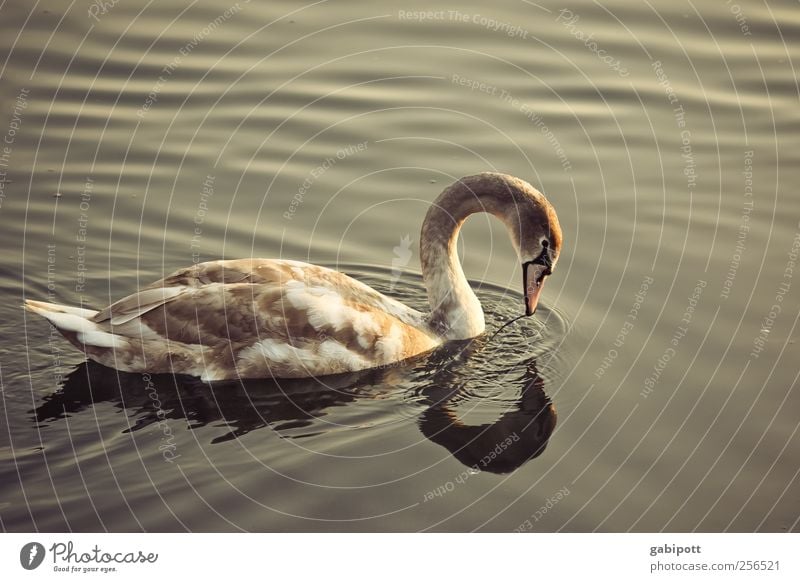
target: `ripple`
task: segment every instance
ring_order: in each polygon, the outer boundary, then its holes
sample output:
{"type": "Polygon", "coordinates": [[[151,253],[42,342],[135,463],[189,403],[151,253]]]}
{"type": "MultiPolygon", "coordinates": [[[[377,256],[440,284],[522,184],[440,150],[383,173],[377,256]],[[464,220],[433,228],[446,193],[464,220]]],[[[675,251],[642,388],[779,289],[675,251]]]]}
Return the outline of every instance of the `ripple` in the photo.
{"type": "MultiPolygon", "coordinates": [[[[565,356],[558,356],[558,349],[569,327],[566,317],[558,310],[542,301],[535,316],[518,319],[506,327],[502,326],[520,315],[523,307],[523,297],[521,293],[485,282],[471,282],[484,309],[487,332],[478,338],[461,342],[451,342],[427,356],[409,372],[409,381],[394,389],[406,391],[419,401],[426,401],[429,390],[458,388],[449,401],[458,406],[465,407],[470,417],[495,418],[519,401],[521,391],[526,387],[526,380],[534,377],[546,380],[557,378],[565,367],[565,356]]],[[[421,275],[414,273],[404,273],[400,279],[392,283],[391,272],[379,268],[338,264],[337,268],[404,303],[421,310],[426,310],[427,298],[421,275]]]]}
{"type": "MultiPolygon", "coordinates": [[[[549,402],[536,361],[546,358],[548,369],[554,365],[549,351],[557,348],[568,325],[562,313],[543,304],[536,317],[519,319],[495,335],[496,330],[519,315],[523,304],[521,294],[498,286],[478,282],[474,285],[485,310],[488,332],[470,341],[451,342],[434,351],[387,368],[317,378],[277,381],[268,379],[206,384],[194,378],[155,374],[146,382],[141,374],[127,374],[87,361],[68,374],[61,389],[45,397],[34,412],[33,421],[41,427],[61,424],[67,416],[74,416],[102,404],[126,411],[126,416],[105,415],[104,429],[128,434],[141,441],[153,425],[168,423],[180,443],[199,438],[202,446],[214,446],[239,440],[265,428],[295,442],[302,452],[329,455],[330,448],[345,447],[365,428],[389,436],[383,445],[363,453],[336,452],[335,456],[346,460],[399,453],[417,442],[395,437],[407,431],[409,422],[420,422],[424,434],[436,442],[440,433],[448,434],[450,424],[464,433],[449,438],[468,438],[468,443],[481,442],[470,430],[491,427],[503,419],[521,426],[521,432],[549,402]],[[153,391],[160,407],[154,408],[153,391]]],[[[330,265],[416,308],[425,309],[426,295],[420,274],[407,273],[395,281],[390,270],[360,265],[330,265]]],[[[106,445],[125,457],[130,444],[126,439],[106,439],[106,445]]],[[[520,457],[522,463],[529,458],[526,448],[520,457]]],[[[542,444],[537,436],[535,449],[542,444]]],[[[440,443],[449,448],[447,440],[440,443]]]]}

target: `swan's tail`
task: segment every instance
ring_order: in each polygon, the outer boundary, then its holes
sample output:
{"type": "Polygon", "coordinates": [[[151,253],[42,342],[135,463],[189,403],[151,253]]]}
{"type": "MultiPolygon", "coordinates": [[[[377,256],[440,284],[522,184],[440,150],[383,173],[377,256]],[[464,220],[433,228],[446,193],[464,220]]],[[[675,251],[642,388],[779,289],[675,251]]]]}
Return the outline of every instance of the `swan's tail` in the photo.
{"type": "Polygon", "coordinates": [[[98,311],[26,299],[24,308],[45,318],[54,326],[69,340],[77,347],[85,351],[87,347],[106,348],[116,348],[125,346],[125,338],[112,333],[92,320],[98,311]]]}

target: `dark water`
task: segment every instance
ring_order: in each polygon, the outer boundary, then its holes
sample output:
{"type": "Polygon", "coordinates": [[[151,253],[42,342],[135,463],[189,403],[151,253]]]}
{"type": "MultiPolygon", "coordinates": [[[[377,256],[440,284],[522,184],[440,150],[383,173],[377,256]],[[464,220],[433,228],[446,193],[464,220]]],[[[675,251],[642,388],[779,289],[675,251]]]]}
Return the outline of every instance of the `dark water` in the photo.
{"type": "MultiPolygon", "coordinates": [[[[522,2],[437,4],[330,2],[150,3],[122,0],[116,3],[3,4],[0,10],[0,287],[0,377],[2,401],[0,440],[0,524],[5,531],[36,530],[272,530],[794,531],[800,527],[800,403],[797,331],[800,284],[800,115],[797,71],[800,13],[795,2],[575,3],[522,2]],[[493,339],[455,345],[397,368],[314,381],[202,384],[187,378],[129,375],[88,364],[42,321],[21,311],[23,297],[100,307],[192,261],[253,256],[291,258],[335,266],[417,307],[425,307],[418,272],[418,230],[429,202],[453,179],[488,169],[521,176],[544,191],[558,209],[566,244],[536,318],[515,323],[493,339]]],[[[521,272],[499,222],[477,215],[464,228],[460,250],[466,272],[478,287],[492,329],[520,312],[521,272]]]]}

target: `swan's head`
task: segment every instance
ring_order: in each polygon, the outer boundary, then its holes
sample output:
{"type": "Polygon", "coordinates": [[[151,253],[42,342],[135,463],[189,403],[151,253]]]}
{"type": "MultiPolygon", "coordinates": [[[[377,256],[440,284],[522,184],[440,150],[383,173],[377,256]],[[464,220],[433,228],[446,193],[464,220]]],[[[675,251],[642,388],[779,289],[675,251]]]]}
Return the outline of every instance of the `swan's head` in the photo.
{"type": "MultiPolygon", "coordinates": [[[[494,173],[484,173],[466,179],[480,181],[484,194],[481,198],[486,210],[499,217],[506,225],[522,266],[523,282],[523,291],[525,299],[525,314],[529,316],[535,312],[545,280],[554,270],[562,246],[562,233],[555,210],[542,193],[525,181],[509,175],[494,173]]],[[[478,184],[472,184],[476,191],[478,184]]]]}
{"type": "Polygon", "coordinates": [[[535,312],[545,280],[553,272],[561,250],[562,236],[560,226],[554,208],[541,193],[526,184],[534,192],[530,196],[527,210],[520,213],[520,241],[518,251],[523,273],[523,291],[525,298],[525,313],[528,317],[535,312]]]}
{"type": "Polygon", "coordinates": [[[482,312],[478,300],[471,292],[463,276],[456,252],[456,242],[459,229],[465,220],[474,213],[487,212],[496,216],[505,224],[522,265],[526,315],[533,314],[537,306],[545,279],[553,272],[561,249],[562,241],[561,229],[554,209],[541,192],[523,180],[506,174],[487,172],[461,178],[446,188],[428,210],[421,232],[421,261],[431,304],[441,311],[443,319],[460,317],[461,310],[453,308],[471,300],[474,312],[480,314],[480,323],[460,332],[459,338],[471,337],[483,330],[482,312]],[[454,272],[459,272],[467,292],[456,293],[452,291],[454,272]]]}

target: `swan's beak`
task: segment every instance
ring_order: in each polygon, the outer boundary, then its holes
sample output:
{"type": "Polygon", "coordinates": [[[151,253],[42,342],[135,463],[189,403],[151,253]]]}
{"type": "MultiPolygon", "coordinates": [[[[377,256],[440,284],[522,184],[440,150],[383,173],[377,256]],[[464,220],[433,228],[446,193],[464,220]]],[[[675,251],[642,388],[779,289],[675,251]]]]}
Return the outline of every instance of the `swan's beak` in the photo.
{"type": "Polygon", "coordinates": [[[535,313],[539,300],[545,277],[550,274],[550,270],[547,266],[531,262],[523,264],[523,282],[525,297],[525,315],[529,316],[535,313]]]}

